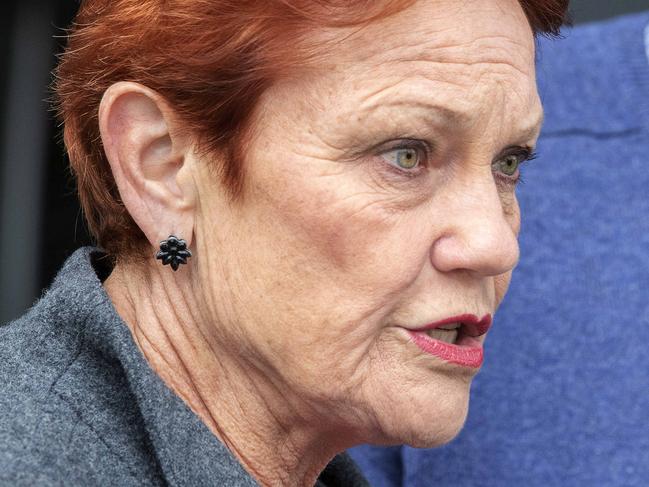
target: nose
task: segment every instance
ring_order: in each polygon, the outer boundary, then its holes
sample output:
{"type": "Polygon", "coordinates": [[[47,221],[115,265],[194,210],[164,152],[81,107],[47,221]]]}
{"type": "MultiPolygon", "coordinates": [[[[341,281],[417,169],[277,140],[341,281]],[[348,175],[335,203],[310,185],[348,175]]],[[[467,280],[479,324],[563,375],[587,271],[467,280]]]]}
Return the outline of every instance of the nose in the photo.
{"type": "Polygon", "coordinates": [[[516,206],[515,215],[506,214],[497,188],[491,179],[491,184],[463,191],[449,199],[445,208],[447,217],[443,232],[431,247],[431,261],[434,267],[441,272],[450,272],[460,270],[468,271],[480,276],[494,276],[506,273],[515,267],[519,258],[519,247],[517,238],[518,218],[518,210],[514,200],[511,205],[516,206]]]}

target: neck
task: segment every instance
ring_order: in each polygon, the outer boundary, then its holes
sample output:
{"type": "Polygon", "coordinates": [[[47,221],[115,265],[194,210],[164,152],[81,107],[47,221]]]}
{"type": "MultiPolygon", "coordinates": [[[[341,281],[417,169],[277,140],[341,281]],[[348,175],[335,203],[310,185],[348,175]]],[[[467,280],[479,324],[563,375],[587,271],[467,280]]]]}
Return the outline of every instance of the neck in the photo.
{"type": "Polygon", "coordinates": [[[260,485],[314,486],[318,475],[335,454],[350,445],[336,441],[344,436],[323,429],[326,418],[319,417],[312,409],[304,407],[277,378],[258,364],[253,364],[246,353],[226,345],[229,340],[222,340],[224,323],[217,323],[208,317],[209,306],[201,306],[200,287],[191,277],[189,268],[176,273],[162,266],[138,268],[118,264],[103,284],[117,312],[130,329],[135,342],[150,366],[228,448],[260,485]]]}

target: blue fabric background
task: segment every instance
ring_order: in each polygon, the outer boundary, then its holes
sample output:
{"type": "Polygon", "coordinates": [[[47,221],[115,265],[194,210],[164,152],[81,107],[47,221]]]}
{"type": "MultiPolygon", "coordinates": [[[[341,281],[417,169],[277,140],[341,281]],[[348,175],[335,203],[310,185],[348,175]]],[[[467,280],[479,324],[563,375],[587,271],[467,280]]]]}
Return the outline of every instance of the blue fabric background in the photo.
{"type": "Polygon", "coordinates": [[[649,56],[649,12],[567,30],[564,40],[541,40],[538,55],[539,90],[546,110],[546,121],[538,149],[540,157],[524,169],[525,182],[518,191],[523,214],[520,263],[487,341],[485,365],[474,382],[468,422],[456,441],[437,449],[359,447],[350,452],[375,486],[649,486],[649,56]]]}

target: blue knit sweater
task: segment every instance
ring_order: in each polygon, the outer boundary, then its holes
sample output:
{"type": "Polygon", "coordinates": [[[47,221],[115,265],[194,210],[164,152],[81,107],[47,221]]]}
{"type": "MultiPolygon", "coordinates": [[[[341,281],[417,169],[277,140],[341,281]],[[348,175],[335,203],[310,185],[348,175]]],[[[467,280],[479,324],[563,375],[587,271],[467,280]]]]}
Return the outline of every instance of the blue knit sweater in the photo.
{"type": "Polygon", "coordinates": [[[649,486],[649,12],[567,30],[564,40],[540,42],[538,61],[539,89],[547,115],[538,149],[540,157],[526,168],[524,185],[518,191],[522,208],[521,261],[486,343],[485,366],[474,382],[468,420],[462,434],[448,446],[433,450],[360,448],[351,451],[374,486],[493,486],[498,487],[649,486]]]}

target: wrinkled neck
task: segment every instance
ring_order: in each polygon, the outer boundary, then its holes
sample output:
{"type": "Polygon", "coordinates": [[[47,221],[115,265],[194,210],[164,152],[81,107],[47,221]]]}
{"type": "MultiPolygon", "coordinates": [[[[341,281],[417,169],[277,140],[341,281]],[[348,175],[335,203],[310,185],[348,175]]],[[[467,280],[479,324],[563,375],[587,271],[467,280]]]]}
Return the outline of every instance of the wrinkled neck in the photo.
{"type": "Polygon", "coordinates": [[[130,330],[134,340],[147,362],[173,392],[181,398],[261,485],[313,486],[319,474],[334,455],[348,447],[339,442],[342,436],[329,434],[322,427],[327,422],[313,416],[313,412],[290,393],[290,387],[246,358],[246,354],[225,344],[217,327],[227,326],[211,319],[202,303],[200,288],[192,279],[188,268],[176,273],[165,267],[126,267],[118,264],[103,285],[117,312],[130,330]]]}

